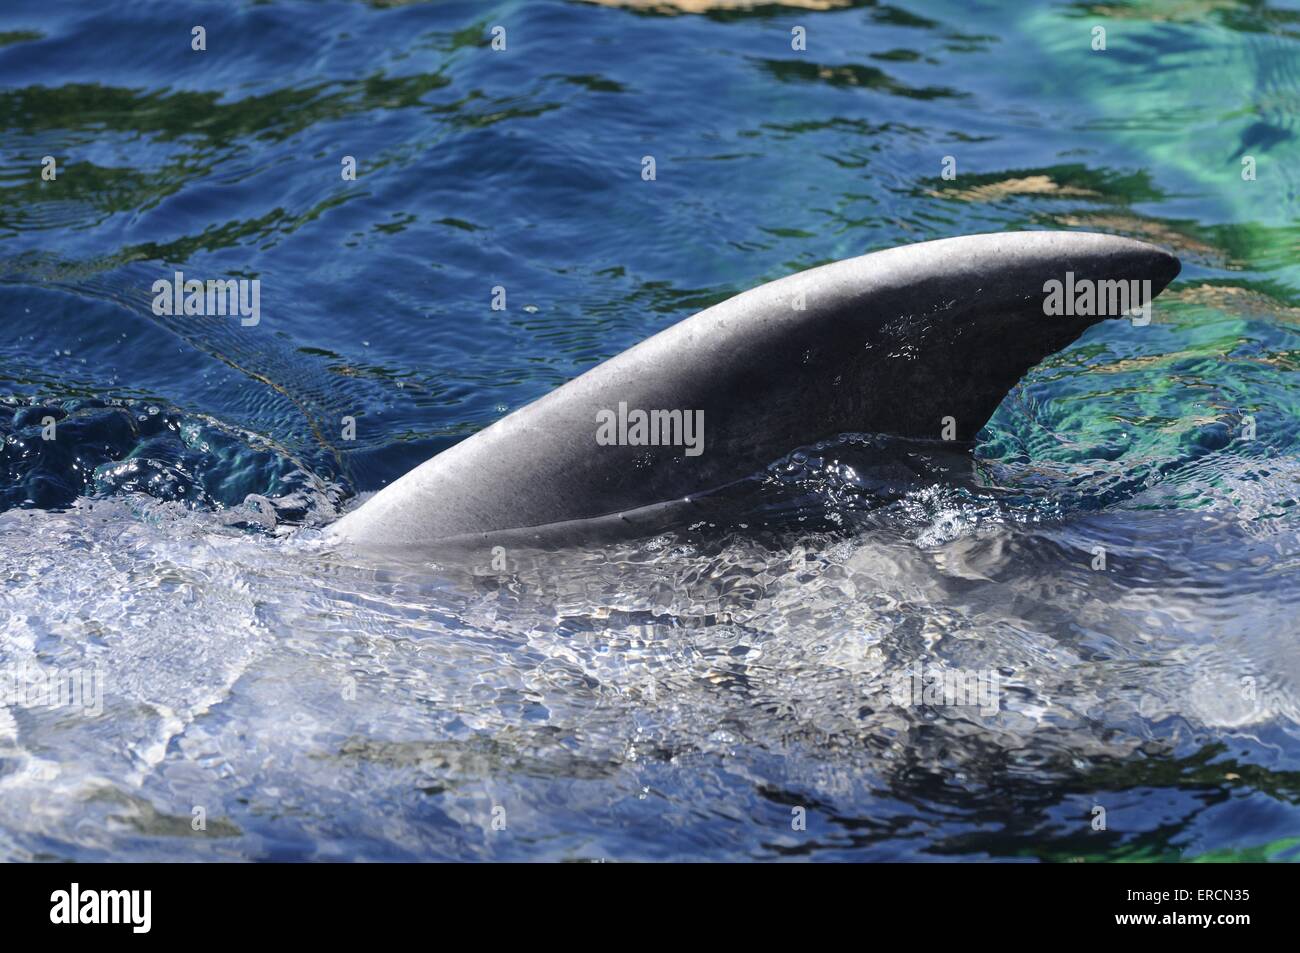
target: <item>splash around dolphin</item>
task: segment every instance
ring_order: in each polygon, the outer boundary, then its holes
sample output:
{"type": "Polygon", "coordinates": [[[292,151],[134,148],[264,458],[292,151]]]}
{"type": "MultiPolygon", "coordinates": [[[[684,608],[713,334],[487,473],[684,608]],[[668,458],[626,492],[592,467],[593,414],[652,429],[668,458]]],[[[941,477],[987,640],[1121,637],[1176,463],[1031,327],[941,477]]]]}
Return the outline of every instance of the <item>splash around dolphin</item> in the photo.
{"type": "Polygon", "coordinates": [[[430,459],[379,492],[330,527],[338,542],[379,551],[501,540],[540,542],[614,530],[647,532],[718,490],[744,479],[794,448],[847,432],[872,432],[916,439],[945,437],[969,443],[1025,372],[1100,321],[1148,305],[1181,270],[1177,258],[1154,246],[1126,238],[1083,232],[1031,231],[964,236],[897,247],[810,269],[754,288],[665,329],[430,459]]]}

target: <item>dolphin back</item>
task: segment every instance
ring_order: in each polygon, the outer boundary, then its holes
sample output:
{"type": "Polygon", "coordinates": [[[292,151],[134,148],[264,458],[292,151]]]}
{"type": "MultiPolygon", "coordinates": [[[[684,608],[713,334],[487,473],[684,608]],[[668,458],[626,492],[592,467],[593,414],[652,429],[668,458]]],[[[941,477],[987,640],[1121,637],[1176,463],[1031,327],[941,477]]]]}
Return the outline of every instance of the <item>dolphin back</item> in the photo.
{"type": "Polygon", "coordinates": [[[332,528],[339,538],[364,546],[385,548],[602,518],[667,504],[741,480],[796,447],[849,431],[886,433],[911,438],[939,437],[946,423],[957,441],[971,441],[1024,372],[1107,316],[1102,293],[1091,313],[1052,307],[1052,282],[1067,288],[1122,282],[1128,308],[1145,305],[1179,273],[1178,259],[1153,246],[1125,238],[1081,232],[1034,231],[965,236],[894,248],[810,269],[754,288],[665,329],[430,459],[370,498],[332,528]]]}

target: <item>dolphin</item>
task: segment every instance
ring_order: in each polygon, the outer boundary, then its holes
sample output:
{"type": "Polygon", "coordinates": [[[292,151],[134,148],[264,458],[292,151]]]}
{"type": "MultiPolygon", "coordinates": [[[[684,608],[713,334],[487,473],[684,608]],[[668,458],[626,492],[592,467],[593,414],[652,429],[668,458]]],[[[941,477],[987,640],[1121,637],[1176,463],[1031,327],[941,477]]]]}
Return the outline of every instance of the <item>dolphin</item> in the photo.
{"type": "Polygon", "coordinates": [[[377,493],[330,527],[335,541],[383,551],[499,540],[536,542],[615,529],[628,533],[651,532],[798,447],[849,432],[872,432],[914,439],[948,439],[967,446],[1026,371],[1103,319],[1149,304],[1180,271],[1179,259],[1154,246],[1127,238],[1085,232],[1025,231],[963,236],[896,247],[810,269],[754,288],[691,316],[624,351],[428,460],[377,493]],[[1061,308],[1061,290],[1093,286],[1132,292],[1131,296],[1097,293],[1061,308]]]}

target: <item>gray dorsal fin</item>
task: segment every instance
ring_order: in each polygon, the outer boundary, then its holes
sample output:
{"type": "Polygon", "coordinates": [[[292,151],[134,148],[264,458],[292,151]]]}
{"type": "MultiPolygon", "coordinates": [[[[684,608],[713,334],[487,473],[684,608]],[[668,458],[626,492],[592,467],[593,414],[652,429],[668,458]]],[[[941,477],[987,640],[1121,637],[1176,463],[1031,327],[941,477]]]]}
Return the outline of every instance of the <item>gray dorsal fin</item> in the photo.
{"type": "MultiPolygon", "coordinates": [[[[1092,324],[1157,295],[1179,273],[1178,259],[1153,246],[1125,238],[1090,233],[1035,231],[966,236],[899,247],[812,269],[755,288],[692,316],[647,339],[429,460],[376,494],[333,526],[338,538],[380,548],[611,516],[674,501],[743,479],[795,447],[851,430],[907,437],[940,437],[944,417],[954,418],[956,440],[970,441],[1026,370],[1073,341],[1092,324]],[[680,412],[676,446],[607,442],[609,421],[626,436],[634,413],[680,412]],[[1045,313],[1052,281],[1067,290],[1093,284],[1102,300],[1093,314],[1045,313]],[[701,446],[685,446],[687,414],[703,423],[701,446]]],[[[657,417],[655,432],[675,425],[672,415],[657,417]]]]}

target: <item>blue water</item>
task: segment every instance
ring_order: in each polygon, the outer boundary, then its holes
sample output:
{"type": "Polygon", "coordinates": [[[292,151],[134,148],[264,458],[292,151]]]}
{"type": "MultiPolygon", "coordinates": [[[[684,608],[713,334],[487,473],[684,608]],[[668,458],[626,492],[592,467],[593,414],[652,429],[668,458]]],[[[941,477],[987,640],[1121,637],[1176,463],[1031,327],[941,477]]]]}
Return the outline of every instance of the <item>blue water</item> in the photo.
{"type": "Polygon", "coordinates": [[[1187,1],[1086,4],[618,2],[507,3],[6,3],[0,22],[0,667],[100,673],[102,713],[0,698],[0,857],[7,859],[1295,859],[1300,841],[1299,392],[1300,316],[1300,11],[1293,5],[1187,1]],[[647,335],[739,291],[812,265],[917,240],[1018,228],[1082,228],[1146,239],[1178,253],[1184,270],[1146,329],[1109,321],[1029,374],[982,433],[973,481],[879,437],[850,436],[773,463],[751,521],[601,549],[522,558],[505,576],[485,565],[375,566],[326,546],[321,530],[363,494],[647,335]],[[180,269],[187,277],[260,279],[261,321],[153,314],[151,285],[180,269]],[[880,687],[915,663],[999,675],[998,711],[892,704],[880,687]],[[881,461],[909,460],[912,481],[882,489],[881,461]]]}

